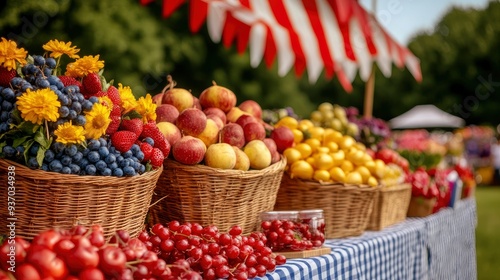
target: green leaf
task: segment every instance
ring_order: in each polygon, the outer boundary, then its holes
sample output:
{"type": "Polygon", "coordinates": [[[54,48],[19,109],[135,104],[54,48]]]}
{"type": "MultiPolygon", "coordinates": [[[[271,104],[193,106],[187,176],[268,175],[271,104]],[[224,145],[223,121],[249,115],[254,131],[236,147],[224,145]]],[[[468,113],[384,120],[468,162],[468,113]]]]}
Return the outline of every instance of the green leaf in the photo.
{"type": "Polygon", "coordinates": [[[50,147],[50,143],[48,138],[47,140],[45,133],[44,134],[44,129],[43,127],[39,127],[41,128],[37,130],[34,137],[34,140],[40,144],[40,146],[41,146],[47,149],[50,147]]]}
{"type": "Polygon", "coordinates": [[[31,136],[26,136],[19,138],[15,138],[13,142],[12,146],[15,147],[23,145],[23,144],[26,140],[31,138],[31,136]]]}
{"type": "Polygon", "coordinates": [[[42,146],[40,146],[37,152],[37,156],[36,157],[38,164],[40,167],[42,166],[45,154],[45,153],[47,150],[48,149],[42,146]]]}
{"type": "Polygon", "coordinates": [[[134,110],[131,111],[123,116],[124,118],[133,119],[137,118],[141,119],[142,117],[139,113],[134,110]]]}
{"type": "Polygon", "coordinates": [[[24,145],[25,150],[24,153],[24,163],[26,163],[28,162],[29,154],[29,150],[34,142],[35,142],[34,139],[29,139],[28,141],[24,142],[23,147],[24,145]]]}
{"type": "Polygon", "coordinates": [[[145,172],[148,172],[152,170],[152,166],[150,162],[151,161],[148,161],[145,166],[146,168],[145,167],[145,172]]]}
{"type": "Polygon", "coordinates": [[[8,144],[4,141],[5,142],[0,142],[0,155],[4,156],[3,155],[3,151],[2,153],[3,147],[4,147],[8,144]]]}

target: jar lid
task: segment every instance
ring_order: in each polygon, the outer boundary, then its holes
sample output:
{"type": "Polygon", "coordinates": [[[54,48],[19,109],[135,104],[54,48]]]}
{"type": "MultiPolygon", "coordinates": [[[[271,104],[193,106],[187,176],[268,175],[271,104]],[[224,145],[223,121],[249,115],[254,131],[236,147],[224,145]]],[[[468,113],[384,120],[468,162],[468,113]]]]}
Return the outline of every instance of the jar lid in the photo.
{"type": "Polygon", "coordinates": [[[305,218],[322,217],[323,217],[323,210],[321,209],[312,209],[308,210],[303,210],[299,211],[298,215],[301,219],[305,218]]]}
{"type": "Polygon", "coordinates": [[[298,216],[299,211],[279,211],[279,213],[278,215],[280,220],[295,220],[299,217],[298,216]]]}
{"type": "Polygon", "coordinates": [[[262,212],[260,215],[261,220],[277,220],[279,215],[279,212],[275,211],[270,211],[266,212],[262,212]]]}

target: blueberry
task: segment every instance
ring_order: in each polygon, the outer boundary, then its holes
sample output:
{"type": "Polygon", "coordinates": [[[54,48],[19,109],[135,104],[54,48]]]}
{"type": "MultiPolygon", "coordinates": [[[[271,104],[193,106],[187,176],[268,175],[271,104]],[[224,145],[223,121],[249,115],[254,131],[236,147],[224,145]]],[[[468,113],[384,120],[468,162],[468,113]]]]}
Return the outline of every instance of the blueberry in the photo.
{"type": "Polygon", "coordinates": [[[6,132],[9,128],[9,125],[6,123],[0,122],[0,133],[6,132]]]}
{"type": "Polygon", "coordinates": [[[78,115],[76,119],[73,122],[73,124],[81,126],[84,126],[86,124],[86,120],[85,116],[81,115],[78,115]]]}
{"type": "Polygon", "coordinates": [[[144,164],[141,164],[139,170],[140,171],[137,173],[142,174],[145,172],[146,168],[144,164]]]}
{"type": "Polygon", "coordinates": [[[64,84],[63,83],[59,81],[59,82],[56,83],[57,88],[60,90],[62,90],[64,88],[64,84]]]}
{"type": "Polygon", "coordinates": [[[12,78],[10,82],[13,87],[17,88],[21,87],[22,81],[25,81],[20,77],[15,77],[13,78],[12,78]]]}
{"type": "Polygon", "coordinates": [[[105,168],[102,172],[101,170],[101,175],[106,176],[111,176],[112,174],[112,170],[108,168],[105,168]]]}
{"type": "Polygon", "coordinates": [[[62,165],[65,166],[69,166],[72,162],[72,160],[70,156],[66,155],[64,155],[61,159],[61,161],[60,159],[62,165]]]}
{"type": "Polygon", "coordinates": [[[43,163],[41,167],[41,169],[45,171],[49,171],[49,167],[48,164],[44,163],[43,163]]]}
{"type": "Polygon", "coordinates": [[[85,169],[86,166],[90,164],[89,163],[88,159],[84,158],[83,158],[78,162],[78,166],[79,165],[81,169],[85,169]]]}
{"type": "Polygon", "coordinates": [[[110,152],[105,158],[105,162],[108,164],[114,163],[116,160],[116,156],[114,154],[110,154],[110,152]]]}
{"type": "Polygon", "coordinates": [[[81,113],[82,109],[82,104],[81,106],[80,102],[76,101],[77,102],[73,102],[71,105],[71,109],[72,109],[77,112],[77,114],[81,113]]]}
{"type": "Polygon", "coordinates": [[[47,150],[45,153],[45,154],[44,158],[45,162],[49,163],[53,161],[55,157],[55,153],[51,150],[47,150]]]}
{"type": "Polygon", "coordinates": [[[1,104],[1,108],[2,110],[10,112],[13,108],[13,104],[10,101],[4,100],[3,101],[1,104]]]}
{"type": "Polygon", "coordinates": [[[16,149],[18,155],[23,155],[25,151],[25,150],[24,146],[17,146],[16,149]]]}
{"type": "Polygon", "coordinates": [[[123,176],[123,170],[120,168],[114,168],[112,172],[113,177],[114,176],[121,177],[123,176]]]}
{"type": "Polygon", "coordinates": [[[49,169],[52,171],[56,172],[60,172],[61,171],[63,167],[60,161],[58,160],[53,160],[49,165],[49,169]]]}
{"type": "Polygon", "coordinates": [[[5,122],[8,118],[9,120],[9,112],[5,111],[2,111],[0,114],[0,122],[5,122]]]}
{"type": "Polygon", "coordinates": [[[53,69],[56,67],[56,60],[54,58],[48,57],[50,58],[46,58],[45,61],[45,65],[53,69]]]}
{"type": "Polygon", "coordinates": [[[66,106],[70,106],[71,102],[69,98],[65,95],[64,94],[60,94],[59,96],[58,94],[58,97],[61,103],[61,105],[66,106]]]}
{"type": "Polygon", "coordinates": [[[118,164],[115,162],[108,164],[108,168],[112,169],[112,170],[116,168],[118,168],[118,164]]]}
{"type": "Polygon", "coordinates": [[[38,151],[39,147],[39,144],[37,143],[33,143],[30,148],[29,151],[30,154],[32,155],[36,155],[38,151]]]}
{"type": "Polygon", "coordinates": [[[132,176],[136,175],[136,172],[134,168],[130,166],[127,166],[123,168],[123,172],[125,176],[132,176]]]}
{"type": "Polygon", "coordinates": [[[71,157],[75,155],[78,151],[77,146],[75,145],[71,145],[67,146],[65,151],[66,155],[70,156],[71,157]]]}
{"type": "Polygon", "coordinates": [[[27,89],[31,89],[32,91],[33,87],[30,83],[23,83],[21,87],[21,91],[24,92],[28,91],[27,90],[27,89]]]}
{"type": "Polygon", "coordinates": [[[16,153],[16,149],[15,149],[11,146],[4,146],[2,150],[2,151],[5,155],[5,156],[9,158],[14,157],[16,153]]]}
{"type": "Polygon", "coordinates": [[[76,163],[81,161],[83,157],[83,153],[78,151],[75,155],[72,156],[72,161],[76,163]]]}
{"type": "Polygon", "coordinates": [[[101,158],[103,159],[105,158],[110,154],[108,148],[105,146],[101,146],[98,151],[101,158]]]}
{"type": "Polygon", "coordinates": [[[93,103],[88,100],[84,100],[83,102],[82,100],[82,109],[85,111],[90,111],[92,109],[93,103]]]}
{"type": "Polygon", "coordinates": [[[103,172],[106,167],[107,169],[107,165],[105,161],[101,160],[100,160],[96,162],[95,165],[96,169],[102,172],[102,170],[103,172]]]}
{"type": "Polygon", "coordinates": [[[93,151],[97,151],[100,147],[101,145],[99,141],[95,139],[91,139],[93,140],[90,140],[87,147],[89,147],[87,148],[93,151]]]}
{"type": "Polygon", "coordinates": [[[101,146],[103,147],[107,147],[107,143],[108,144],[106,140],[107,139],[101,138],[97,139],[99,140],[101,146]]]}
{"type": "Polygon", "coordinates": [[[138,151],[140,152],[137,152],[136,157],[140,163],[141,162],[144,160],[144,156],[145,157],[143,152],[142,151],[138,151]]]}
{"type": "Polygon", "coordinates": [[[143,141],[148,143],[152,146],[154,146],[154,140],[150,137],[145,137],[143,140],[143,141]]]}
{"type": "Polygon", "coordinates": [[[98,102],[99,101],[98,97],[94,96],[93,96],[89,98],[89,101],[93,103],[94,104],[98,102]]]}
{"type": "Polygon", "coordinates": [[[64,93],[71,96],[78,92],[79,92],[79,90],[78,86],[72,85],[70,85],[68,86],[63,89],[63,93],[64,93]]]}
{"type": "Polygon", "coordinates": [[[130,163],[129,162],[128,160],[121,160],[123,161],[119,161],[118,164],[119,166],[123,168],[128,167],[130,163]]]}
{"type": "Polygon", "coordinates": [[[88,154],[91,150],[87,148],[82,151],[82,155],[85,157],[87,157],[88,154]]]}
{"type": "Polygon", "coordinates": [[[30,157],[28,160],[27,165],[29,168],[34,169],[38,169],[40,167],[36,158],[37,157],[30,157]]]}
{"type": "Polygon", "coordinates": [[[126,158],[131,158],[133,155],[132,151],[128,150],[130,151],[125,152],[124,154],[123,152],[123,157],[126,158]]]}
{"type": "Polygon", "coordinates": [[[135,162],[129,166],[131,166],[135,169],[133,170],[139,171],[141,164],[138,162],[135,162]]]}
{"type": "Polygon", "coordinates": [[[69,108],[66,106],[61,106],[59,109],[59,113],[61,118],[66,118],[69,114],[69,108]]]}
{"type": "Polygon", "coordinates": [[[67,166],[64,166],[61,171],[62,174],[71,174],[71,168],[67,166]]]}
{"type": "Polygon", "coordinates": [[[34,65],[39,66],[44,66],[45,64],[45,59],[40,55],[33,55],[34,63],[34,65]]]}
{"type": "MultiPolygon", "coordinates": [[[[122,155],[118,155],[117,157],[116,155],[116,162],[120,163],[120,162],[124,160],[124,157],[122,155]]],[[[115,147],[110,147],[113,148],[115,147]]]]}
{"type": "Polygon", "coordinates": [[[76,118],[78,115],[78,114],[75,110],[71,109],[70,108],[68,118],[72,120],[76,118]]]}
{"type": "Polygon", "coordinates": [[[99,153],[96,151],[93,151],[89,152],[89,153],[87,157],[89,161],[89,162],[94,163],[98,162],[100,159],[99,153]]]}
{"type": "Polygon", "coordinates": [[[85,171],[87,175],[95,175],[97,171],[95,166],[91,164],[90,164],[85,167],[85,171]]]}
{"type": "Polygon", "coordinates": [[[55,153],[60,153],[64,151],[65,149],[65,145],[62,143],[58,142],[54,142],[52,145],[52,149],[54,152],[55,153]]]}
{"type": "Polygon", "coordinates": [[[15,95],[14,91],[10,88],[4,88],[1,92],[1,94],[4,100],[13,101],[15,101],[15,95]]]}
{"type": "Polygon", "coordinates": [[[71,173],[72,174],[79,174],[80,172],[80,166],[79,166],[75,164],[70,164],[69,169],[70,167],[71,173]]]}
{"type": "Polygon", "coordinates": [[[58,90],[57,83],[61,81],[60,80],[57,76],[51,75],[47,77],[47,80],[50,84],[52,89],[52,85],[53,86],[55,87],[54,91],[57,90],[58,90]]]}
{"type": "Polygon", "coordinates": [[[132,151],[133,155],[136,155],[137,152],[141,151],[139,145],[135,144],[133,144],[130,150],[132,151]]]}
{"type": "MultiPolygon", "coordinates": [[[[82,102],[86,100],[85,99],[83,95],[84,94],[78,93],[75,95],[77,98],[78,102],[82,102]]],[[[78,90],[79,92],[79,88],[77,88],[78,90]]]]}
{"type": "Polygon", "coordinates": [[[120,152],[116,150],[117,149],[113,146],[112,145],[109,149],[110,153],[116,154],[117,156],[120,155],[120,152]]]}

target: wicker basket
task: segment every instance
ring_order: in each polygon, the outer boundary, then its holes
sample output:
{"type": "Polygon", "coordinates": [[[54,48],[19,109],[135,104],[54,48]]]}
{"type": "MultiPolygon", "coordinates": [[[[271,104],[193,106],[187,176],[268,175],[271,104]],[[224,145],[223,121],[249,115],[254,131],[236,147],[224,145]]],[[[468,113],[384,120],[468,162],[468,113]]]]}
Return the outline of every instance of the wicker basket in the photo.
{"type": "Polygon", "coordinates": [[[412,195],[407,213],[407,217],[425,217],[430,215],[434,212],[433,211],[434,206],[438,200],[435,198],[413,197],[412,195]]]}
{"type": "Polygon", "coordinates": [[[248,233],[256,229],[257,220],[261,212],[272,210],[275,202],[278,190],[286,164],[286,159],[282,157],[280,161],[264,169],[244,171],[212,168],[204,165],[185,165],[170,159],[165,160],[164,165],[165,169],[160,177],[153,198],[154,204],[150,209],[150,223],[166,223],[172,220],[177,220],[183,222],[196,222],[204,225],[215,225],[221,230],[227,230],[234,225],[242,226],[243,233],[248,233]]]}
{"type": "Polygon", "coordinates": [[[86,225],[99,224],[103,227],[105,236],[109,237],[117,230],[127,230],[131,236],[135,236],[144,228],[145,220],[155,186],[163,168],[136,176],[119,178],[115,177],[70,175],[31,169],[27,167],[11,161],[0,159],[0,179],[5,187],[0,196],[1,202],[0,210],[1,226],[0,234],[7,234],[7,225],[14,221],[16,236],[31,239],[40,232],[50,228],[68,229],[76,225],[86,225]],[[8,210],[7,203],[11,196],[15,199],[15,209],[11,216],[8,210]],[[15,193],[9,194],[7,190],[8,182],[14,179],[15,193]],[[8,174],[13,166],[15,174],[8,174]],[[10,179],[8,175],[14,175],[10,179]]]}
{"type": "Polygon", "coordinates": [[[286,173],[283,177],[275,205],[275,210],[294,210],[317,209],[323,209],[325,220],[325,234],[327,238],[338,238],[361,235],[364,231],[367,225],[372,209],[372,205],[378,189],[364,185],[347,185],[338,183],[324,184],[315,181],[292,179],[286,173]]]}
{"type": "Polygon", "coordinates": [[[399,184],[399,185],[388,187],[383,187],[379,188],[374,200],[373,208],[367,228],[367,230],[373,230],[377,231],[389,226],[405,220],[411,197],[411,184],[399,184]]]}

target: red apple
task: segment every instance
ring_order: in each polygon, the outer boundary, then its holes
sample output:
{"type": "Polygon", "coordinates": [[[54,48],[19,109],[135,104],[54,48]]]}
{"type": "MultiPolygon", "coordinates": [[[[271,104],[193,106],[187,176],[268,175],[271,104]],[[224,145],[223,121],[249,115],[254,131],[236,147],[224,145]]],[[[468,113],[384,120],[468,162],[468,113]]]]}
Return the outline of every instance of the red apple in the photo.
{"type": "Polygon", "coordinates": [[[176,107],[179,112],[181,112],[186,109],[188,108],[192,108],[194,104],[194,100],[192,94],[188,91],[186,89],[178,88],[172,88],[165,92],[163,98],[162,103],[165,104],[170,104],[176,107]]]}
{"type": "Polygon", "coordinates": [[[273,164],[281,160],[281,156],[279,152],[277,151],[273,152],[275,153],[271,153],[271,164],[273,164]]]}
{"type": "Polygon", "coordinates": [[[220,141],[224,143],[227,143],[231,145],[236,147],[241,148],[245,145],[245,138],[243,128],[239,125],[235,123],[229,123],[224,126],[220,132],[220,141]]]}
{"type": "Polygon", "coordinates": [[[213,85],[205,89],[200,95],[199,100],[201,105],[204,109],[213,107],[221,109],[222,111],[226,113],[234,107],[235,107],[237,101],[236,96],[232,91],[227,88],[217,85],[213,81],[213,85]]]}
{"type": "Polygon", "coordinates": [[[283,126],[282,126],[275,128],[271,133],[271,137],[275,142],[279,153],[282,154],[284,150],[288,148],[293,146],[294,142],[294,135],[290,128],[283,126]]]}
{"type": "Polygon", "coordinates": [[[257,123],[258,123],[257,119],[251,115],[243,114],[236,120],[236,123],[240,125],[240,126],[244,128],[247,123],[252,123],[250,122],[257,123]]]}
{"type": "Polygon", "coordinates": [[[256,101],[252,100],[247,100],[243,102],[238,106],[242,111],[249,113],[253,116],[258,119],[261,119],[262,117],[262,109],[261,107],[256,101]]]}
{"type": "Polygon", "coordinates": [[[218,115],[212,114],[208,114],[207,116],[207,120],[210,119],[212,119],[216,124],[219,130],[221,130],[224,126],[225,124],[218,115]]]}
{"type": "Polygon", "coordinates": [[[266,137],[266,132],[264,128],[260,123],[254,122],[248,122],[243,128],[246,143],[247,142],[249,142],[253,140],[262,140],[266,137]]]}
{"type": "Polygon", "coordinates": [[[194,96],[193,97],[193,108],[198,108],[196,109],[202,110],[202,108],[198,98],[194,96]]]}
{"type": "Polygon", "coordinates": [[[250,115],[250,114],[243,111],[237,107],[233,107],[226,115],[227,121],[229,123],[236,123],[236,122],[240,116],[247,114],[245,115],[250,115]]]}
{"type": "Polygon", "coordinates": [[[159,122],[167,121],[168,122],[175,123],[176,120],[179,115],[179,112],[176,107],[170,104],[160,104],[156,109],[157,118],[156,120],[157,124],[159,122]]]}
{"type": "Polygon", "coordinates": [[[276,142],[271,138],[267,138],[263,139],[263,141],[266,145],[271,153],[272,155],[273,153],[278,151],[277,148],[276,142]]]}
{"type": "Polygon", "coordinates": [[[200,163],[204,158],[207,149],[203,141],[195,137],[191,136],[184,136],[176,142],[173,146],[172,151],[174,159],[181,163],[188,165],[194,165],[200,163]]]}
{"type": "Polygon", "coordinates": [[[217,115],[222,120],[224,124],[227,122],[226,114],[220,109],[219,108],[211,107],[212,108],[207,108],[202,111],[207,115],[207,116],[211,114],[217,115]]]}
{"type": "Polygon", "coordinates": [[[153,102],[158,106],[160,106],[162,103],[163,98],[164,94],[165,93],[161,93],[154,95],[152,98],[153,102]]]}
{"type": "Polygon", "coordinates": [[[156,124],[158,128],[162,133],[165,137],[165,138],[171,145],[172,147],[182,136],[182,135],[180,131],[176,125],[170,122],[160,122],[156,124]]]}
{"type": "Polygon", "coordinates": [[[207,121],[206,115],[201,110],[194,108],[188,108],[180,113],[176,121],[176,124],[179,129],[184,135],[188,135],[195,136],[201,133],[205,129],[207,121]]]}

